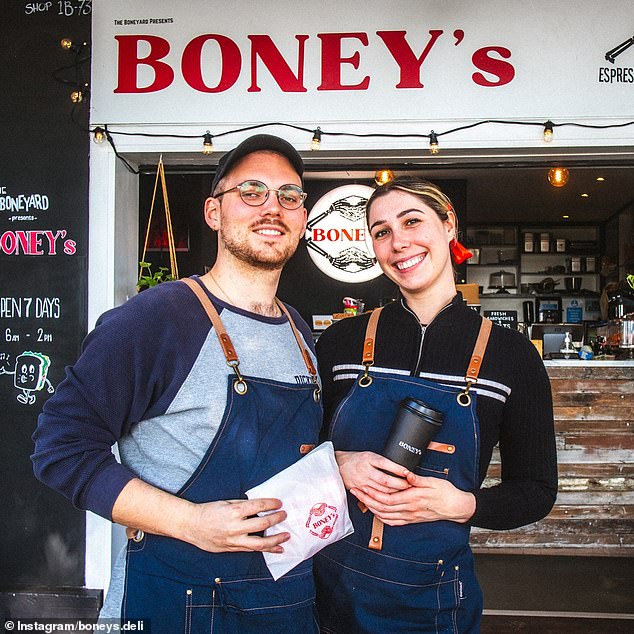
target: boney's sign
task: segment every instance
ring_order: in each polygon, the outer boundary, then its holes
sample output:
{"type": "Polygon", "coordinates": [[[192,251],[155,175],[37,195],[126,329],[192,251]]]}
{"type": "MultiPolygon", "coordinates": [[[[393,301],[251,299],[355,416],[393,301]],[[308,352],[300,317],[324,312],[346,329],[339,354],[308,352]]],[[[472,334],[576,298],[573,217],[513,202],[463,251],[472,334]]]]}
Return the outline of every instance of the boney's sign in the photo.
{"type": "Polygon", "coordinates": [[[317,267],[328,276],[339,281],[352,283],[369,281],[379,276],[381,271],[366,234],[365,211],[366,203],[373,191],[372,187],[361,185],[345,185],[331,190],[319,199],[313,207],[308,218],[306,238],[309,255],[317,267]]]}
{"type": "Polygon", "coordinates": [[[171,0],[104,0],[93,3],[93,40],[92,121],[106,123],[212,123],[218,125],[261,120],[265,111],[268,121],[347,121],[444,120],[459,118],[631,116],[631,92],[625,84],[612,85],[606,101],[605,85],[596,82],[596,65],[608,49],[631,33],[622,31],[622,16],[629,14],[630,0],[615,0],[611,3],[577,0],[574,11],[553,12],[551,0],[517,3],[500,0],[472,3],[455,0],[396,0],[386,12],[384,0],[367,0],[363,3],[271,1],[234,0],[229,12],[223,2],[208,0],[187,0],[176,3],[171,0]]]}

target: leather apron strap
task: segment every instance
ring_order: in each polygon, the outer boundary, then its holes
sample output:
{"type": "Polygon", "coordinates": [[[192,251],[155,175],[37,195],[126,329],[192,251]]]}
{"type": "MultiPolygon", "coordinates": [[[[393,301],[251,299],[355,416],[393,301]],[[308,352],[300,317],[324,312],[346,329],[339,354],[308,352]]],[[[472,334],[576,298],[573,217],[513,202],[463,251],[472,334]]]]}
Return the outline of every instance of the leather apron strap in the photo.
{"type": "MultiPolygon", "coordinates": [[[[482,360],[487,346],[492,327],[492,321],[483,317],[468,367],[465,379],[466,383],[465,391],[458,393],[457,399],[459,404],[466,407],[472,402],[469,393],[472,384],[476,383],[481,367],[482,360]]],[[[359,386],[368,387],[372,382],[372,378],[369,374],[369,369],[374,363],[374,354],[378,321],[380,308],[372,313],[366,329],[363,352],[363,363],[365,367],[364,375],[359,380],[359,386]]],[[[375,550],[382,550],[383,541],[384,523],[374,515],[368,548],[375,550]]],[[[365,505],[359,502],[360,507],[363,513],[365,505]]],[[[451,447],[448,452],[454,451],[451,447]]]]}
{"type": "Polygon", "coordinates": [[[374,358],[376,334],[380,316],[383,306],[372,311],[367,325],[363,349],[363,357],[362,362],[365,367],[364,374],[359,380],[360,387],[367,387],[371,384],[373,380],[369,373],[369,369],[374,363],[374,358]]]}
{"type": "MultiPolygon", "coordinates": [[[[186,284],[195,294],[212,323],[225,357],[227,364],[234,370],[238,379],[234,385],[235,390],[239,395],[247,392],[247,385],[239,369],[239,357],[215,307],[201,286],[191,278],[182,278],[180,281],[186,284]]],[[[288,310],[280,300],[275,298],[276,303],[288,320],[308,371],[316,387],[313,397],[318,402],[321,393],[316,370],[311,357],[302,342],[300,334],[288,310]]]]}

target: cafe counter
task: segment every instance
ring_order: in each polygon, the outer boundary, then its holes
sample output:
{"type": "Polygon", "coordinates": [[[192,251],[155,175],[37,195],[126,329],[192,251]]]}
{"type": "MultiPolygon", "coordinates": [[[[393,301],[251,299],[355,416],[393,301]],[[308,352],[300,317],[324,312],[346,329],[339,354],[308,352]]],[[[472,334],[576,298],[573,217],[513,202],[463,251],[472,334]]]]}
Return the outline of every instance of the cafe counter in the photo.
{"type": "MultiPolygon", "coordinates": [[[[536,524],[509,531],[473,530],[471,542],[475,552],[509,554],[610,556],[634,557],[634,360],[594,360],[562,359],[544,362],[552,385],[559,474],[559,491],[556,504],[548,516],[536,524]]],[[[499,455],[496,450],[484,486],[494,484],[500,477],[499,455]]]]}

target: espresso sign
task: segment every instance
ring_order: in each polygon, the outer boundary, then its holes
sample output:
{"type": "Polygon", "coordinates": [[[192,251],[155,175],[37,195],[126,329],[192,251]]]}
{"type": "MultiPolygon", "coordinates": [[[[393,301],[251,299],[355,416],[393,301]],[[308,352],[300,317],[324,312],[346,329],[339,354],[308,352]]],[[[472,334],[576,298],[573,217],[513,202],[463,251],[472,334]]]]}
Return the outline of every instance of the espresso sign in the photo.
{"type": "Polygon", "coordinates": [[[320,198],[313,207],[309,215],[305,237],[309,254],[316,267],[330,277],[341,282],[358,283],[369,281],[379,276],[382,272],[378,264],[367,233],[365,218],[365,206],[374,189],[365,185],[345,185],[332,190],[320,198]]]}

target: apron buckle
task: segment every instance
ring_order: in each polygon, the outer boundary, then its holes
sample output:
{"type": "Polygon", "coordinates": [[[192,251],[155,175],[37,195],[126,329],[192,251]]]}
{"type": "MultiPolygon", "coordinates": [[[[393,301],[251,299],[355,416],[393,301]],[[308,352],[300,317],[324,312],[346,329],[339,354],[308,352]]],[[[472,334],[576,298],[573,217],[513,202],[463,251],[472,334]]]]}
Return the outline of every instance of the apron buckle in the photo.
{"type": "Polygon", "coordinates": [[[363,375],[359,378],[358,382],[359,386],[363,388],[368,387],[372,384],[373,380],[373,376],[372,378],[369,374],[370,367],[374,364],[373,360],[368,362],[364,362],[365,369],[363,375]]]}
{"type": "Polygon", "coordinates": [[[467,407],[471,404],[472,400],[469,391],[472,385],[478,381],[470,378],[466,378],[466,386],[465,390],[461,392],[457,395],[456,399],[459,405],[463,407],[467,407]]]}
{"type": "Polygon", "coordinates": [[[241,373],[239,369],[239,360],[228,360],[227,365],[233,369],[237,377],[237,379],[233,385],[234,390],[237,394],[242,395],[247,394],[248,386],[241,373]]]}

